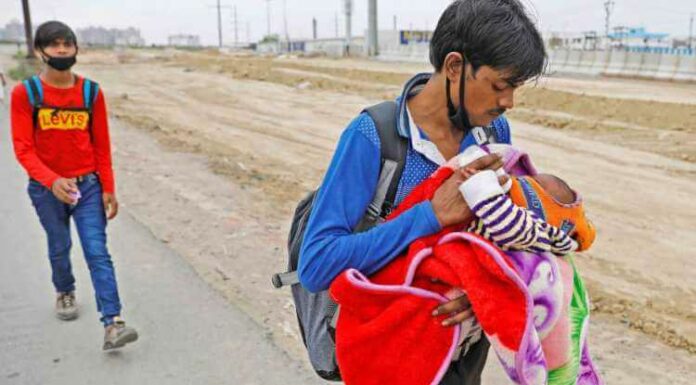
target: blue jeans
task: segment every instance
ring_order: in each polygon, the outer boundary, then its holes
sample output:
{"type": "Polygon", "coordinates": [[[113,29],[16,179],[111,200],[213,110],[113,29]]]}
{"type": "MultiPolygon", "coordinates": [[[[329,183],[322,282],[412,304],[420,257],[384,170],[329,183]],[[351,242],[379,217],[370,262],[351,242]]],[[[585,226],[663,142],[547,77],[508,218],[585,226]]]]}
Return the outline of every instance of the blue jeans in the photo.
{"type": "Polygon", "coordinates": [[[75,290],[75,279],[72,273],[70,258],[70,250],[72,245],[70,229],[70,217],[73,217],[89,269],[96,297],[97,309],[102,315],[101,320],[105,326],[111,324],[114,316],[120,315],[121,307],[113,265],[106,246],[106,228],[107,222],[104,210],[101,185],[96,175],[90,174],[77,184],[82,196],[75,206],[63,203],[57,199],[51,191],[36,181],[30,180],[28,187],[28,193],[39,217],[41,223],[47,235],[49,258],[52,270],[52,281],[57,292],[70,292],[75,290]]]}

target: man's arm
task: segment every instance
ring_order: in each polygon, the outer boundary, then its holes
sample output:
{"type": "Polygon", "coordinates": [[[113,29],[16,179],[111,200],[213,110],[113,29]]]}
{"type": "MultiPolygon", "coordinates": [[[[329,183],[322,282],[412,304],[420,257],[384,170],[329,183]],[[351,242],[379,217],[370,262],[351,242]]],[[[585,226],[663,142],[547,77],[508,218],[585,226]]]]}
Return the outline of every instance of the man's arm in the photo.
{"type": "Polygon", "coordinates": [[[299,278],[304,287],[313,292],[327,289],[336,276],[348,268],[354,268],[368,275],[374,273],[393,259],[414,240],[437,232],[441,229],[431,203],[427,201],[417,204],[394,219],[363,233],[354,234],[353,230],[364,214],[376,190],[380,169],[380,150],[373,134],[369,139],[365,132],[374,132],[374,123],[367,113],[356,118],[342,135],[329,168],[317,193],[304,237],[298,269],[299,278]]]}

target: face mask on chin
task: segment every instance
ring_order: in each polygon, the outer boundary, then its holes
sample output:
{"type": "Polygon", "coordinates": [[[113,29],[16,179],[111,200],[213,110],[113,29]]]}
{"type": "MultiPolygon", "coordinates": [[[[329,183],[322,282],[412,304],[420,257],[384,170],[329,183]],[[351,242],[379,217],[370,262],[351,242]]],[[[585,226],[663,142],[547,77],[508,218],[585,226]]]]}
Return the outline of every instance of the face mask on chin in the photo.
{"type": "Polygon", "coordinates": [[[448,77],[446,80],[446,90],[448,110],[448,116],[453,125],[460,130],[464,132],[465,135],[473,128],[469,120],[464,104],[465,79],[466,59],[462,53],[462,71],[460,76],[459,93],[459,104],[456,109],[453,104],[451,99],[450,88],[451,83],[448,77]]]}
{"type": "Polygon", "coordinates": [[[50,67],[58,71],[66,71],[70,69],[76,62],[76,54],[72,56],[68,57],[53,57],[48,55],[42,51],[42,60],[50,67]]]}

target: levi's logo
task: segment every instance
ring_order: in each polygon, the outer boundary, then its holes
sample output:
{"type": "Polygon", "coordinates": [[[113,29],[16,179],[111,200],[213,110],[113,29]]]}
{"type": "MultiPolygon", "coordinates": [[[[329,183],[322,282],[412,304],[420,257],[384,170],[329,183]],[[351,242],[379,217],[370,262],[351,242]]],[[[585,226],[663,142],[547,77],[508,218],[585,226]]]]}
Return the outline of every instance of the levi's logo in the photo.
{"type": "Polygon", "coordinates": [[[88,128],[89,118],[89,114],[87,111],[73,110],[65,110],[49,108],[41,108],[38,112],[38,127],[42,130],[85,130],[88,128]]]}

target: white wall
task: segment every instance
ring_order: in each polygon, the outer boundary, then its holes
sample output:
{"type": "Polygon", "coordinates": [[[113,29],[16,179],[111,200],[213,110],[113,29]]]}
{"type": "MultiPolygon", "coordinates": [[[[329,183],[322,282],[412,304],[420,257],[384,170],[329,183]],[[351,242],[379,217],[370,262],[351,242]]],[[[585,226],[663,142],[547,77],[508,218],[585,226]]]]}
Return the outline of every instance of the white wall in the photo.
{"type": "Polygon", "coordinates": [[[679,55],[664,53],[660,54],[654,53],[629,52],[616,50],[611,51],[553,50],[549,52],[551,74],[555,73],[562,74],[580,74],[598,76],[602,75],[607,76],[632,77],[653,79],[696,82],[696,55],[679,55]]]}

